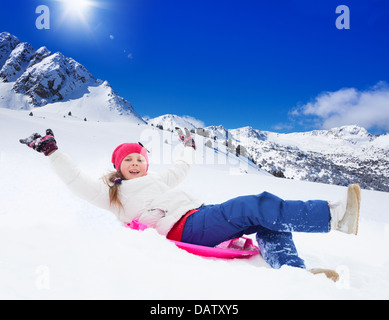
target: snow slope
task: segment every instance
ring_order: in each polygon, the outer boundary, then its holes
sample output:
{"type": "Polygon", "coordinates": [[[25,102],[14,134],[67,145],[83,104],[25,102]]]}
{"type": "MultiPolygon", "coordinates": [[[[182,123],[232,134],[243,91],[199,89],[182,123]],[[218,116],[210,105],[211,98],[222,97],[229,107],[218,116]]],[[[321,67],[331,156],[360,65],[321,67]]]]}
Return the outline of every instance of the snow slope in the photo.
{"type": "MultiPolygon", "coordinates": [[[[175,135],[138,123],[84,121],[70,117],[59,117],[52,113],[29,117],[28,112],[0,108],[0,275],[0,299],[389,299],[389,256],[387,247],[389,243],[389,193],[363,190],[359,236],[355,237],[336,232],[328,234],[294,234],[297,248],[309,267],[328,267],[337,269],[341,274],[341,281],[336,284],[321,275],[313,275],[303,270],[289,267],[273,270],[258,256],[251,259],[230,261],[206,259],[189,254],[179,249],[152,230],[139,232],[123,228],[110,213],[94,207],[73,196],[51,171],[48,159],[20,144],[17,140],[36,132],[42,133],[48,128],[53,129],[60,148],[71,156],[84,171],[98,178],[111,169],[110,158],[112,150],[120,143],[128,141],[142,141],[151,151],[151,170],[158,171],[169,166],[178,148],[175,135]]],[[[259,193],[266,190],[286,199],[322,199],[335,200],[345,193],[345,187],[275,178],[230,155],[227,159],[224,153],[202,148],[201,137],[195,136],[199,146],[196,163],[185,182],[180,187],[209,203],[217,203],[239,195],[259,193]]]]}
{"type": "Polygon", "coordinates": [[[170,114],[166,114],[152,119],[147,119],[147,123],[156,127],[161,126],[165,130],[174,131],[177,126],[191,130],[197,129],[199,126],[204,124],[200,121],[195,119],[187,116],[179,116],[170,114]]]}

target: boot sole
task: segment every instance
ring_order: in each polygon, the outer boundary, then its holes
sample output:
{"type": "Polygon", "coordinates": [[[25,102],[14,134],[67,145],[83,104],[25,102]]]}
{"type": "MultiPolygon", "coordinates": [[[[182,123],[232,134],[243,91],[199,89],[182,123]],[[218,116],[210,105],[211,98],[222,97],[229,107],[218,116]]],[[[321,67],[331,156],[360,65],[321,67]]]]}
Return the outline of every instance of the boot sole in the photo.
{"type": "Polygon", "coordinates": [[[325,274],[325,276],[335,282],[337,282],[339,279],[340,278],[338,273],[334,270],[329,269],[313,268],[308,271],[315,275],[320,274],[325,274]]]}
{"type": "Polygon", "coordinates": [[[355,234],[356,235],[358,234],[359,222],[360,205],[361,201],[361,191],[359,185],[355,184],[354,183],[353,187],[355,194],[357,198],[358,206],[358,210],[356,219],[357,219],[356,223],[355,234]]]}

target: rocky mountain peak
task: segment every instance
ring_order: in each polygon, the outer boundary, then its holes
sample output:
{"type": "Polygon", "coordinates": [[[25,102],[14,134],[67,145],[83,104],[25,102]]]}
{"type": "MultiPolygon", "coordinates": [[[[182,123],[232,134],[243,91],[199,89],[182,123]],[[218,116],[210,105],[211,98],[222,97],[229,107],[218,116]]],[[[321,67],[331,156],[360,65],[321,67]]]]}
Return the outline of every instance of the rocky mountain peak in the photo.
{"type": "Polygon", "coordinates": [[[32,66],[40,62],[45,58],[51,55],[52,53],[44,46],[35,51],[35,52],[31,58],[30,62],[28,67],[32,66]]]}
{"type": "Polygon", "coordinates": [[[0,35],[0,84],[3,88],[0,92],[4,96],[0,96],[0,107],[15,109],[27,109],[48,106],[54,111],[58,113],[59,106],[54,106],[56,102],[64,102],[67,109],[77,109],[79,113],[86,117],[98,119],[117,119],[117,116],[124,116],[123,119],[130,119],[140,123],[144,123],[143,119],[135,112],[131,104],[116,93],[111,87],[108,82],[97,79],[81,64],[72,58],[64,56],[61,52],[52,53],[49,49],[43,46],[36,50],[28,43],[22,42],[16,37],[3,31],[0,35]],[[77,101],[72,106],[70,101],[77,101]]]}
{"type": "Polygon", "coordinates": [[[1,33],[0,34],[0,70],[8,58],[10,53],[11,53],[20,42],[20,40],[16,37],[12,35],[7,32],[3,32],[1,33]]]}
{"type": "Polygon", "coordinates": [[[25,42],[19,42],[9,55],[8,59],[5,62],[0,71],[0,78],[5,82],[11,82],[16,81],[19,76],[25,71],[35,51],[33,47],[29,44],[25,42]]]}
{"type": "Polygon", "coordinates": [[[87,69],[73,59],[65,57],[62,53],[58,52],[50,55],[47,49],[43,49],[35,55],[37,62],[40,58],[44,58],[41,61],[32,65],[17,79],[13,88],[17,93],[26,94],[31,99],[31,103],[35,106],[43,106],[50,102],[60,101],[79,88],[88,82],[94,79],[87,69]]]}

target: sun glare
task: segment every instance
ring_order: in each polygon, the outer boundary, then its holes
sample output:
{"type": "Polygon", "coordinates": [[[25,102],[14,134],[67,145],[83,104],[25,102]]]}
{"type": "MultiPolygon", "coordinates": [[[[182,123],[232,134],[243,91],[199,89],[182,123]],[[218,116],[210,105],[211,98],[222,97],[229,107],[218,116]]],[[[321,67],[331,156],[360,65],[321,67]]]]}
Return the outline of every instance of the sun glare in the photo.
{"type": "Polygon", "coordinates": [[[61,22],[70,21],[75,22],[77,20],[81,21],[88,28],[88,18],[90,18],[92,9],[99,6],[97,2],[92,0],[55,0],[60,2],[62,7],[63,13],[62,12],[61,22]]]}
{"type": "Polygon", "coordinates": [[[62,0],[63,4],[65,5],[65,9],[67,12],[68,13],[73,14],[77,14],[82,16],[86,14],[90,6],[90,1],[86,0],[62,0]]]}

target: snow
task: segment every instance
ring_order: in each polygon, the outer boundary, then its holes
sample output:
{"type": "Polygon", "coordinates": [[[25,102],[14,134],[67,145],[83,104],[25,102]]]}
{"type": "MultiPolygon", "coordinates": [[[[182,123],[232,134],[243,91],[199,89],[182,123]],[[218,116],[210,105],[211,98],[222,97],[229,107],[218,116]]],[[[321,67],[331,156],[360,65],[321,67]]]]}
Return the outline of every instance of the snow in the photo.
{"type": "MultiPolygon", "coordinates": [[[[245,260],[218,260],[201,258],[180,250],[153,230],[139,232],[122,227],[111,213],[94,207],[72,195],[50,169],[49,160],[17,141],[35,132],[44,133],[48,127],[53,130],[60,148],[71,156],[84,171],[98,178],[111,169],[110,158],[112,150],[119,144],[126,141],[142,141],[150,150],[151,170],[158,171],[168,167],[177,150],[175,135],[144,124],[120,121],[105,122],[83,121],[77,118],[59,116],[55,113],[42,110],[39,116],[28,117],[29,111],[0,108],[0,251],[0,299],[389,299],[389,209],[389,193],[363,190],[359,235],[351,236],[336,232],[325,234],[295,234],[294,239],[300,255],[309,267],[326,267],[336,269],[341,275],[341,280],[336,284],[322,275],[313,275],[304,270],[289,267],[273,270],[258,256],[245,260]]],[[[345,187],[276,178],[265,173],[231,155],[227,159],[224,152],[217,153],[201,146],[202,137],[195,135],[199,146],[196,161],[188,177],[180,187],[209,203],[217,203],[239,195],[252,194],[268,191],[286,199],[319,199],[336,200],[345,193],[345,187]]]]}
{"type": "Polygon", "coordinates": [[[59,118],[68,117],[69,112],[71,112],[71,118],[84,121],[85,117],[89,121],[98,121],[109,122],[113,121],[118,122],[122,122],[145,123],[133,110],[130,103],[123,101],[117,101],[118,98],[113,94],[113,90],[107,82],[90,84],[87,89],[83,88],[74,91],[66,100],[52,103],[49,103],[42,107],[32,109],[32,112],[38,116],[42,116],[51,115],[59,118]]]}
{"type": "Polygon", "coordinates": [[[84,121],[85,118],[92,121],[99,121],[108,122],[112,121],[119,122],[145,123],[136,113],[129,102],[123,100],[115,94],[108,82],[104,81],[96,81],[73,91],[65,100],[52,103],[47,103],[44,107],[34,108],[31,107],[28,96],[14,92],[12,89],[15,83],[14,82],[6,83],[0,83],[0,108],[6,108],[14,110],[22,109],[32,111],[35,116],[42,117],[63,118],[70,117],[75,120],[84,121]],[[70,111],[71,116],[68,116],[70,111]]]}
{"type": "Polygon", "coordinates": [[[28,101],[28,97],[22,94],[16,93],[12,91],[12,86],[13,88],[14,83],[4,83],[0,82],[0,107],[3,108],[11,108],[12,105],[15,110],[22,109],[26,110],[30,109],[30,106],[28,101]]]}
{"type": "Polygon", "coordinates": [[[196,119],[186,116],[182,117],[175,115],[170,114],[166,114],[152,119],[148,119],[147,123],[156,127],[158,126],[162,126],[164,130],[174,131],[177,126],[182,128],[186,128],[189,130],[193,130],[204,124],[202,122],[196,119]]]}

